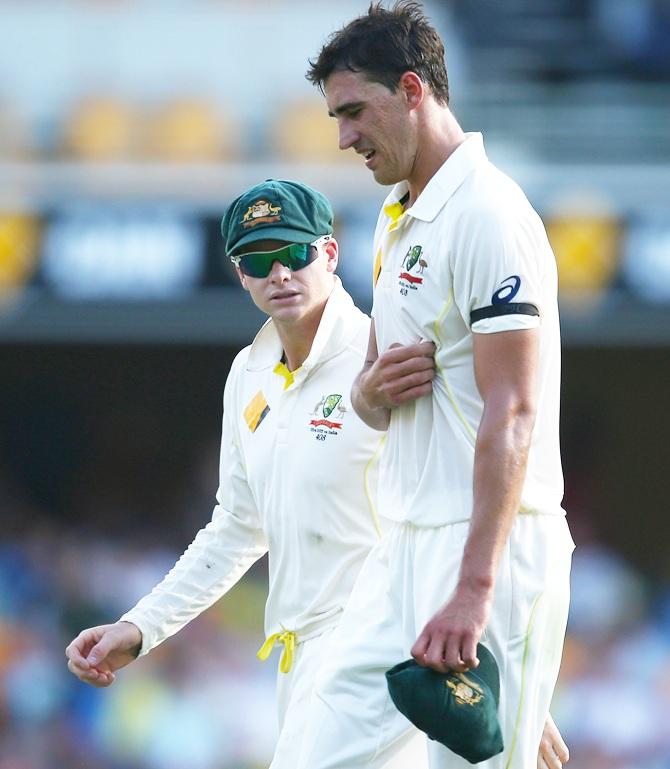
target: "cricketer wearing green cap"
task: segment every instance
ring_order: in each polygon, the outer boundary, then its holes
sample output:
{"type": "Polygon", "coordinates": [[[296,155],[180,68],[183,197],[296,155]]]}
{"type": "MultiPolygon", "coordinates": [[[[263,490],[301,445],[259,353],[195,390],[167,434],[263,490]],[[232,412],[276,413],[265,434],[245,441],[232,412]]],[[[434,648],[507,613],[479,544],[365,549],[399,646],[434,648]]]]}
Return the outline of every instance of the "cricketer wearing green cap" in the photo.
{"type": "MultiPolygon", "coordinates": [[[[383,524],[376,514],[372,492],[382,434],[364,424],[352,411],[349,393],[367,347],[370,319],[356,307],[337,276],[338,245],[333,236],[333,211],[325,196],[308,186],[289,180],[268,180],[249,189],[231,203],[221,223],[226,252],[236,266],[242,286],[268,318],[252,342],[236,356],[225,384],[219,487],[213,516],[162,582],[116,623],[83,631],[67,648],[70,670],[82,680],[99,687],[112,684],[117,670],[157,646],[227,592],[257,559],[269,552],[269,592],[265,613],[265,640],[259,638],[259,657],[264,660],[278,647],[277,699],[278,737],[271,769],[292,769],[297,765],[316,676],[366,555],[378,540],[383,524]]],[[[387,769],[425,769],[424,736],[416,733],[391,759],[387,769]]],[[[393,656],[400,660],[399,645],[393,656]]]]}

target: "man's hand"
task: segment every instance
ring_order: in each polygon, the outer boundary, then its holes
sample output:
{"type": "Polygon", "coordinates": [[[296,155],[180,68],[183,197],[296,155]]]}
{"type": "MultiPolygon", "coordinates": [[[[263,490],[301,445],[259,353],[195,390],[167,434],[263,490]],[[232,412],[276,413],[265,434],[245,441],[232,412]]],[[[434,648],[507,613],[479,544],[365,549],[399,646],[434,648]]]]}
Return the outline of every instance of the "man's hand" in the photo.
{"type": "Polygon", "coordinates": [[[432,342],[421,342],[409,345],[393,344],[362,372],[359,379],[359,392],[371,409],[389,409],[431,393],[432,389],[432,381],[435,375],[435,364],[434,360],[435,346],[432,342]]]}
{"type": "Polygon", "coordinates": [[[384,431],[388,429],[392,409],[404,403],[432,393],[432,380],[435,375],[435,345],[430,342],[419,342],[409,345],[392,344],[381,356],[378,352],[374,319],[370,325],[370,334],[365,364],[352,386],[351,396],[354,409],[360,418],[373,429],[384,431]]]}
{"type": "Polygon", "coordinates": [[[476,648],[489,619],[493,595],[492,586],[469,586],[460,582],[451,598],[437,612],[426,625],[413,646],[411,652],[417,663],[443,673],[450,670],[464,672],[479,665],[476,648]]]}
{"type": "Polygon", "coordinates": [[[97,687],[107,687],[115,681],[115,671],[127,665],[137,657],[141,648],[142,638],[140,630],[131,622],[118,622],[116,623],[94,627],[82,631],[67,647],[65,653],[68,660],[68,669],[81,680],[97,687]]]}
{"type": "Polygon", "coordinates": [[[549,714],[545,723],[538,753],[537,766],[538,769],[561,769],[563,763],[569,761],[569,750],[550,714],[549,714]]]}

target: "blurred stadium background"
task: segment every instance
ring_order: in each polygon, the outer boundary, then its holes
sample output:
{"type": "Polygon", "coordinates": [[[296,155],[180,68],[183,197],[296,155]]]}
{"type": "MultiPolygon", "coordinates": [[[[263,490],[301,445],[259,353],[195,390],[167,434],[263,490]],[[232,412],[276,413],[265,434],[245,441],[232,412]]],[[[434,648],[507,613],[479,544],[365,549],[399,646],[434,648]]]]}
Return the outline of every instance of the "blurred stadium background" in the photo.
{"type": "MultiPolygon", "coordinates": [[[[336,150],[335,128],[302,73],[329,31],[365,9],[366,1],[246,0],[2,0],[0,4],[0,722],[0,769],[247,769],[266,765],[274,740],[273,663],[257,663],[266,572],[260,563],[231,595],[102,693],[77,682],[66,670],[62,649],[82,627],[113,620],[158,580],[210,515],[216,482],[222,387],[235,350],[249,342],[261,320],[224,260],[217,226],[227,203],[244,188],[270,176],[303,179],[329,194],[336,208],[342,279],[363,306],[370,307],[369,239],[383,193],[359,161],[336,150]]],[[[483,130],[491,158],[520,182],[545,221],[559,262],[564,343],[563,445],[568,516],[577,542],[569,636],[553,712],[572,749],[571,769],[668,769],[670,763],[670,574],[668,457],[670,357],[670,2],[662,0],[447,0],[425,4],[446,41],[453,109],[467,130],[483,130]]]]}

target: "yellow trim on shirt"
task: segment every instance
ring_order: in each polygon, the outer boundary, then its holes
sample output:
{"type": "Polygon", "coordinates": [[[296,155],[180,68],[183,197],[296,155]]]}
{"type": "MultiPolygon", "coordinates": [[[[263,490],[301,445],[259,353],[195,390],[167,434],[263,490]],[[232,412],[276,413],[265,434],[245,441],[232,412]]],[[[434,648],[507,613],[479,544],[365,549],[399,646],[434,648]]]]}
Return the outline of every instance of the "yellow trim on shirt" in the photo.
{"type": "Polygon", "coordinates": [[[405,212],[403,204],[400,202],[395,202],[384,207],[383,210],[385,214],[391,221],[387,229],[389,233],[397,227],[405,212]]]}
{"type": "Polygon", "coordinates": [[[377,511],[373,500],[374,497],[370,490],[368,480],[369,472],[374,462],[377,460],[386,439],[386,434],[380,440],[373,455],[367,463],[364,472],[364,483],[365,491],[377,535],[381,537],[381,527],[377,511]]]}
{"type": "Polygon", "coordinates": [[[288,368],[284,362],[280,361],[273,370],[273,374],[274,373],[284,378],[284,385],[283,389],[286,390],[294,383],[294,377],[296,373],[301,369],[299,368],[292,372],[288,368]]]}
{"type": "MultiPolygon", "coordinates": [[[[436,365],[444,383],[448,397],[457,416],[465,428],[467,433],[473,442],[473,447],[476,442],[476,434],[461,411],[454,396],[443,368],[436,361],[436,365]]],[[[438,317],[434,322],[434,332],[438,342],[442,342],[439,333],[441,324],[453,305],[453,290],[450,290],[449,296],[442,311],[438,317]]]]}

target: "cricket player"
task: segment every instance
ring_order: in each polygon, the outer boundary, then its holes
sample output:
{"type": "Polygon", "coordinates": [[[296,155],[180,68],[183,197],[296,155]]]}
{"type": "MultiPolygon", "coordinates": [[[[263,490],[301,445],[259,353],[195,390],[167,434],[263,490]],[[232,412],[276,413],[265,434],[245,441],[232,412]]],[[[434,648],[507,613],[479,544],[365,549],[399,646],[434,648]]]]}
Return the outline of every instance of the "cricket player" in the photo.
{"type": "MultiPolygon", "coordinates": [[[[294,768],[315,675],[365,557],[379,537],[381,526],[374,504],[377,459],[384,436],[357,418],[348,399],[353,380],[363,362],[369,331],[369,318],[356,307],[336,276],[338,245],[333,236],[333,212],[327,198],[302,183],[270,180],[248,190],[231,204],[221,225],[227,251],[236,266],[242,286],[269,318],[250,346],[243,349],[234,360],[225,386],[219,488],[212,518],[160,584],[116,623],[85,630],[67,647],[68,668],[82,680],[99,687],[113,684],[116,671],[157,646],[226,593],[258,558],[269,552],[269,591],[265,616],[266,640],[258,654],[265,660],[277,643],[281,648],[277,687],[279,735],[272,769],[294,768]]],[[[394,766],[426,766],[425,748],[418,739],[418,756],[410,744],[394,766]]]]}
{"type": "MultiPolygon", "coordinates": [[[[499,718],[506,748],[500,755],[480,764],[487,769],[527,769],[534,766],[560,663],[569,601],[569,571],[573,544],[562,507],[563,484],[559,448],[560,345],[555,261],[540,219],[518,186],[488,161],[480,134],[465,134],[449,109],[449,90],[442,42],[417,3],[401,2],[388,11],[379,3],[331,37],[311,65],[307,78],[322,88],[330,115],[338,121],[340,149],[355,149],[380,184],[394,185],[381,210],[374,238],[375,285],[372,324],[366,362],[351,391],[354,409],[372,428],[388,431],[380,468],[378,510],[394,522],[366,561],[334,639],[339,654],[326,660],[319,674],[311,722],[306,731],[299,769],[359,769],[379,766],[402,738],[399,716],[390,703],[383,672],[408,655],[434,670],[465,672],[477,666],[476,645],[481,639],[495,655],[501,674],[499,718]],[[425,342],[433,342],[436,373],[426,361],[425,342]],[[395,653],[400,638],[404,654],[395,653]]],[[[430,769],[459,769],[469,764],[440,744],[430,742],[430,769]]]]}
{"type": "MultiPolygon", "coordinates": [[[[339,248],[332,234],[333,213],[327,199],[308,186],[290,181],[268,181],[245,192],[231,204],[222,225],[223,236],[242,283],[256,305],[270,316],[251,345],[237,354],[225,387],[219,487],[214,515],[164,580],[116,623],[84,630],[67,648],[68,668],[84,682],[103,687],[114,683],[116,671],[168,638],[229,590],[255,561],[269,550],[270,583],[265,620],[267,639],[259,654],[266,659],[275,643],[281,647],[277,693],[280,732],[272,768],[295,767],[314,681],[364,558],[377,541],[384,522],[377,517],[374,504],[376,465],[383,434],[367,426],[355,415],[347,396],[364,358],[369,332],[369,318],[357,309],[335,275],[339,248]]],[[[427,763],[423,739],[417,734],[391,753],[388,767],[422,769],[427,763]]],[[[563,742],[551,721],[547,721],[546,746],[537,758],[541,769],[563,742]]],[[[399,642],[395,655],[403,653],[399,642]]]]}

